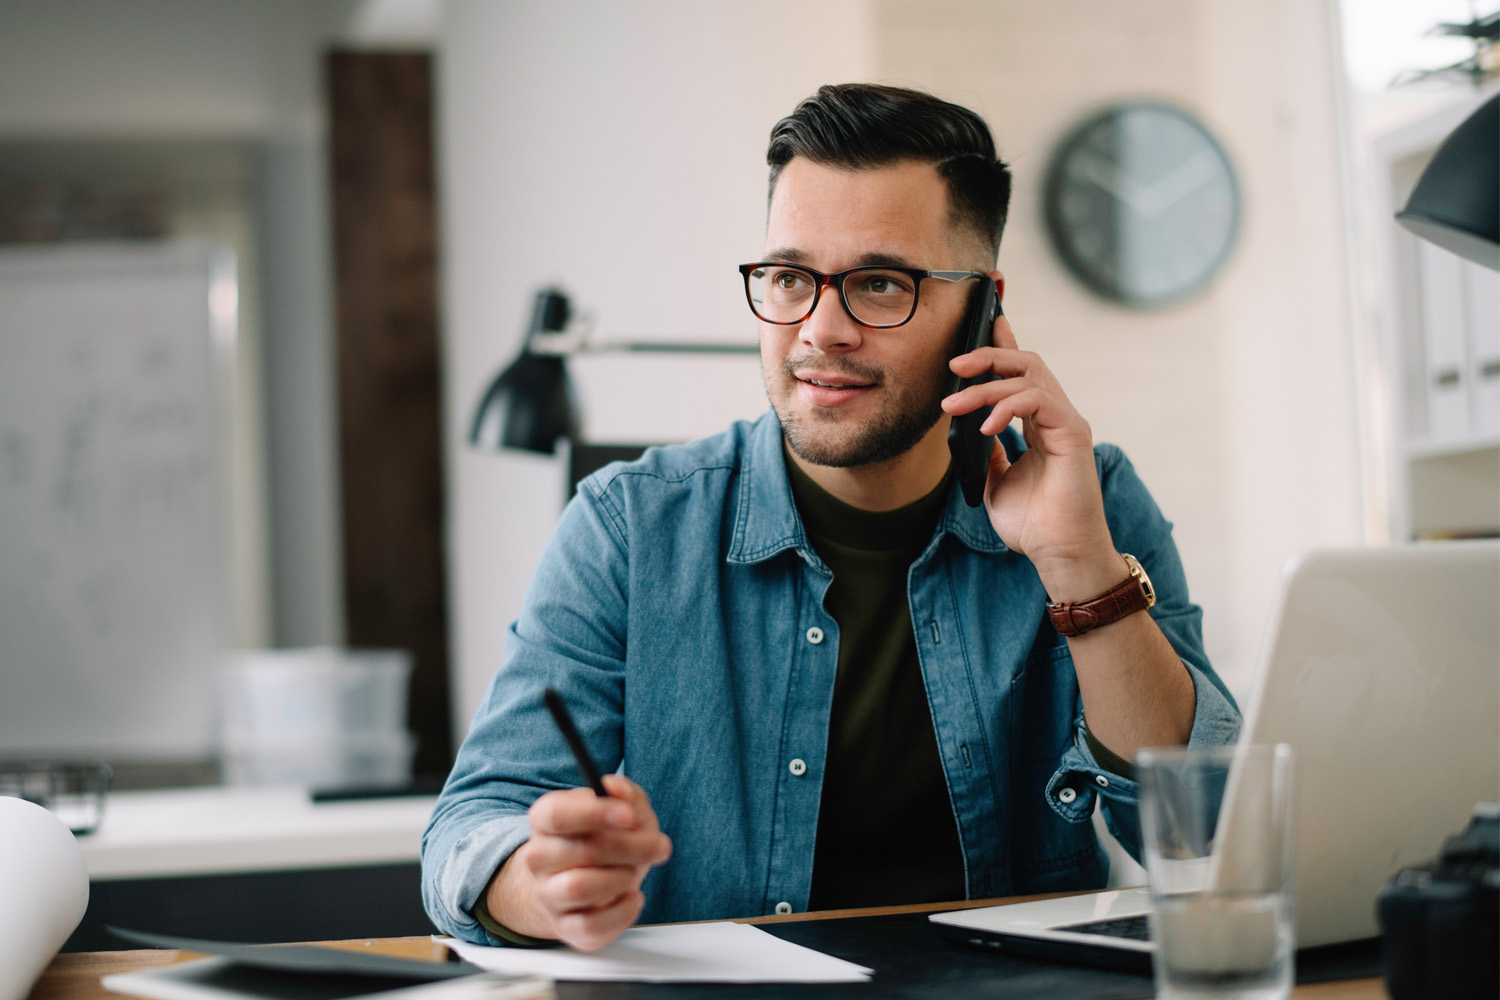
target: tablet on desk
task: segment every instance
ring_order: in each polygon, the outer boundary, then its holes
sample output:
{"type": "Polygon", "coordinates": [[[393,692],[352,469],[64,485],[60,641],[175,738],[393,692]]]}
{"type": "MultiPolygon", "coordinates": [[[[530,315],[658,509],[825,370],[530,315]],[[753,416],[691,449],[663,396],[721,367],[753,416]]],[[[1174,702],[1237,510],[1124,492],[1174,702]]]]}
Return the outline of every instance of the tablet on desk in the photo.
{"type": "Polygon", "coordinates": [[[377,996],[384,1000],[538,1000],[553,996],[551,981],[536,978],[491,975],[465,963],[434,963],[369,952],[310,945],[251,945],[144,933],[110,927],[110,934],[134,944],[204,953],[210,957],[166,967],[104,976],[101,985],[114,992],[155,1000],[358,1000],[377,996]]]}

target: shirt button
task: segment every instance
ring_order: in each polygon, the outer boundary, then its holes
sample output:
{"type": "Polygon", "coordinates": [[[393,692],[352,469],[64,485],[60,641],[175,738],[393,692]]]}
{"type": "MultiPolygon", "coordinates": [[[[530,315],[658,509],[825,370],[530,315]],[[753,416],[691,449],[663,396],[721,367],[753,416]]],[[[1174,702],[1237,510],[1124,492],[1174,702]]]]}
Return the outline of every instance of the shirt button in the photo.
{"type": "Polygon", "coordinates": [[[800,776],[804,775],[807,769],[805,762],[801,759],[793,759],[789,765],[789,769],[792,775],[801,777],[800,776]]]}
{"type": "Polygon", "coordinates": [[[775,904],[774,912],[779,915],[784,915],[792,913],[792,908],[789,902],[783,901],[775,904]]]}
{"type": "Polygon", "coordinates": [[[1059,791],[1058,796],[1059,800],[1065,804],[1071,804],[1077,799],[1077,792],[1071,787],[1064,787],[1059,791]]]}
{"type": "Polygon", "coordinates": [[[1105,775],[1099,774],[1095,779],[1097,784],[1102,787],[1109,787],[1109,780],[1105,775]]]}
{"type": "Polygon", "coordinates": [[[806,638],[809,643],[816,645],[821,643],[825,637],[822,629],[815,626],[808,629],[806,633],[806,638]]]}

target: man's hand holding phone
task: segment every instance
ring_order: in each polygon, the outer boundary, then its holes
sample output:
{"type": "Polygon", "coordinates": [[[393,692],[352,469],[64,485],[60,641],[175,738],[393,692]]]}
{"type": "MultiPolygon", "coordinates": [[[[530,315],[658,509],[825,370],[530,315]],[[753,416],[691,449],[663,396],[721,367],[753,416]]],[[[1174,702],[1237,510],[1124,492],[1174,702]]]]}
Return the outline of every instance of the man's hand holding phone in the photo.
{"type": "Polygon", "coordinates": [[[942,401],[944,411],[955,416],[990,408],[979,431],[996,435],[1018,417],[1028,449],[1012,466],[1002,447],[993,448],[983,502],[996,533],[1007,546],[1032,560],[1053,601],[1087,600],[1118,582],[1119,564],[1107,526],[1095,462],[1091,428],[1064,393],[1055,376],[1036,353],[1020,350],[1008,319],[1002,314],[993,322],[993,344],[955,357],[950,363],[951,371],[967,380],[990,372],[1002,378],[961,389],[942,401]]]}
{"type": "Polygon", "coordinates": [[[551,792],[539,797],[528,812],[532,835],[501,867],[486,889],[485,904],[492,917],[506,928],[531,937],[558,940],[581,949],[594,950],[611,942],[636,921],[645,902],[639,887],[650,869],[671,857],[671,840],[662,832],[645,791],[620,774],[602,778],[609,797],[600,797],[587,787],[551,792]]]}

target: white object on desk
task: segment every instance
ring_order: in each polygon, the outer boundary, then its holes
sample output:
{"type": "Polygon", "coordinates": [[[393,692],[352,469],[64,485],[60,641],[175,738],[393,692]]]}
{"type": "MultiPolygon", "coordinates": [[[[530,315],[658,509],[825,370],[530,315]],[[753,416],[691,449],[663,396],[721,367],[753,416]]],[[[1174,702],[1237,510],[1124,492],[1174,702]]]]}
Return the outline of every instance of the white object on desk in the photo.
{"type": "Polygon", "coordinates": [[[467,961],[487,971],[544,976],[555,980],[645,982],[714,982],[747,983],[784,982],[865,982],[874,971],[784,940],[753,926],[729,922],[705,923],[639,927],[626,930],[615,942],[591,953],[568,949],[528,949],[488,947],[434,936],[467,961]]]}
{"type": "Polygon", "coordinates": [[[22,799],[0,796],[0,1000],[20,1000],[83,917],[89,897],[88,878],[76,840],[66,826],[48,810],[22,799]]]}
{"type": "Polygon", "coordinates": [[[110,793],[100,829],[79,841],[91,880],[109,880],[387,864],[416,863],[420,857],[420,840],[435,803],[435,796],[421,796],[312,803],[305,788],[216,788],[110,793]]]}
{"type": "Polygon", "coordinates": [[[400,649],[344,649],[326,646],[295,649],[237,651],[228,655],[222,673],[221,697],[226,783],[233,785],[295,784],[316,787],[371,787],[400,785],[410,781],[416,741],[405,729],[408,684],[412,668],[411,653],[400,649]]]}

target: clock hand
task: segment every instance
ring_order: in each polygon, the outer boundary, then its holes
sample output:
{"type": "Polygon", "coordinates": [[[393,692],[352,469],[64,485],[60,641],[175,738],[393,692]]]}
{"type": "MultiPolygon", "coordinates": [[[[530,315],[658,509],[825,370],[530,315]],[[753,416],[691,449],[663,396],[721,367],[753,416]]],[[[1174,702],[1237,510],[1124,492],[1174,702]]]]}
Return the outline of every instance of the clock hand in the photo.
{"type": "Polygon", "coordinates": [[[1190,160],[1174,169],[1165,176],[1152,183],[1148,188],[1148,206],[1145,213],[1148,217],[1156,216],[1214,179],[1218,175],[1217,158],[1212,152],[1205,150],[1190,160]]]}
{"type": "Polygon", "coordinates": [[[1149,191],[1145,190],[1142,186],[1116,166],[1093,156],[1084,156],[1073,160],[1068,167],[1069,174],[1090,182],[1142,214],[1153,214],[1149,191]]]}

